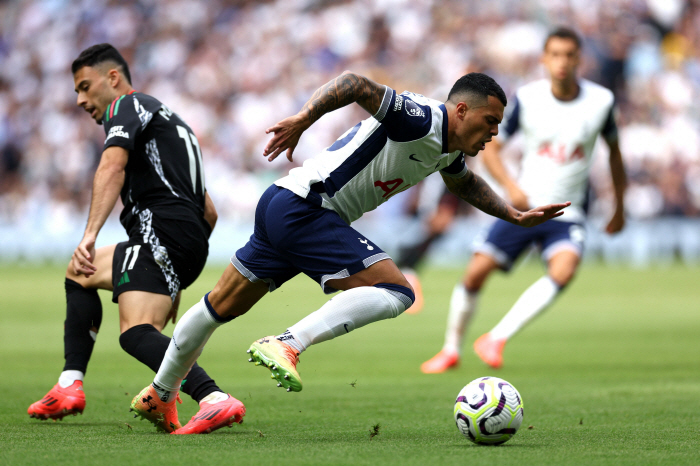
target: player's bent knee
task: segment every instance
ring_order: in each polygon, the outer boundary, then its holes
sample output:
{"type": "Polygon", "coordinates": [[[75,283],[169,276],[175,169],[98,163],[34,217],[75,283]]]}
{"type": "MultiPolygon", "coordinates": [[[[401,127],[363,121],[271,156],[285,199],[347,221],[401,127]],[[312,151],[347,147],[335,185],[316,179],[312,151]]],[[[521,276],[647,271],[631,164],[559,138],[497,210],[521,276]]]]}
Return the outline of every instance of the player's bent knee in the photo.
{"type": "Polygon", "coordinates": [[[551,280],[561,289],[567,286],[575,276],[575,270],[567,273],[549,274],[551,280]]]}
{"type": "Polygon", "coordinates": [[[159,330],[150,324],[140,324],[129,328],[122,333],[119,338],[120,345],[125,352],[133,356],[137,355],[140,342],[151,333],[156,332],[160,333],[159,330]]]}
{"type": "Polygon", "coordinates": [[[482,287],[484,283],[490,272],[489,270],[485,273],[468,273],[464,281],[464,286],[468,291],[473,292],[478,292],[482,287]]]}
{"type": "Polygon", "coordinates": [[[392,317],[396,317],[412,306],[415,301],[415,295],[412,290],[408,287],[400,285],[388,283],[380,283],[373,286],[385,290],[398,301],[396,308],[396,312],[392,313],[392,317]]]}

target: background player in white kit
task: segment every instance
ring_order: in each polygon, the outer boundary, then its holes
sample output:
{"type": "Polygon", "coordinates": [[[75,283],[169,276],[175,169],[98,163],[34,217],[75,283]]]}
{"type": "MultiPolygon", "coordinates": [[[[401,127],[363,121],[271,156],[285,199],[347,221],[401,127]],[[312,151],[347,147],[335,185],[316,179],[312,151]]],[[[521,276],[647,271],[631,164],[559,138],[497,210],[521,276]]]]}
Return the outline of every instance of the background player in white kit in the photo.
{"type": "Polygon", "coordinates": [[[153,383],[133,399],[131,409],[156,424],[173,413],[180,384],[215,329],[247,311],[266,294],[301,272],[316,280],[326,293],[345,290],[281,335],[262,338],[250,346],[251,360],[270,368],[279,386],[295,392],[303,388],[296,366],[299,354],[310,346],[339,336],[372,322],[398,316],[415,301],[412,289],[392,260],[378,246],[352,228],[349,223],[438,170],[449,188],[463,199],[487,213],[521,226],[534,226],[559,215],[567,203],[554,204],[522,212],[511,207],[465,166],[464,155],[475,156],[497,133],[507,99],[496,81],[481,73],[466,74],[455,83],[445,104],[413,93],[399,94],[362,76],[347,72],[318,89],[298,114],[284,119],[267,131],[275,134],[263,152],[272,161],[285,150],[289,159],[302,133],[323,114],[357,101],[372,116],[354,126],[317,157],[304,163],[268,188],[257,205],[254,232],[247,244],[238,250],[214,289],[184,315],[175,329],[168,351],[153,383]]]}
{"type": "Polygon", "coordinates": [[[550,77],[524,86],[517,91],[514,105],[501,126],[506,138],[520,130],[525,134],[521,172],[517,183],[509,176],[498,155],[502,142],[497,138],[487,146],[483,156],[484,163],[491,174],[507,191],[513,205],[520,210],[528,206],[571,200],[573,204],[554,222],[548,222],[532,229],[517,229],[499,220],[493,224],[485,241],[477,246],[462,282],[456,285],[451,298],[445,342],[442,351],[421,365],[421,370],[426,373],[439,373],[458,365],[465,331],[477,305],[479,292],[490,273],[497,268],[508,270],[519,255],[533,243],[538,245],[547,264],[547,274],[526,290],[496,327],[475,341],[474,348],[478,356],[491,367],[498,368],[502,365],[502,353],[505,343],[533,318],[546,309],[573,277],[579,264],[584,242],[585,202],[593,151],[598,135],[602,135],[610,150],[609,162],[616,199],[615,211],[605,230],[612,235],[624,227],[624,210],[623,201],[626,177],[617,139],[617,130],[614,118],[614,100],[612,92],[587,80],[577,78],[581,44],[578,35],[570,29],[558,28],[547,36],[542,61],[550,77]]]}

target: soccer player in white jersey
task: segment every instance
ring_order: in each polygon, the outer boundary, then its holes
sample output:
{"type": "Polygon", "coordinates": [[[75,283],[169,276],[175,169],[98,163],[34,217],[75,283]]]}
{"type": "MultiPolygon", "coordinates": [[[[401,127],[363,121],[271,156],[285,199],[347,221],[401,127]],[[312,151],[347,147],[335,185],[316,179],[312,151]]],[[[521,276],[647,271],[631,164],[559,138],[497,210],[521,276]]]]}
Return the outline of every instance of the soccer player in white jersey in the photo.
{"type": "Polygon", "coordinates": [[[623,201],[626,177],[618,144],[614,113],[614,99],[611,91],[584,79],[578,79],[576,73],[580,60],[580,39],[574,31],[559,27],[546,38],[542,61],[550,77],[524,86],[517,91],[514,105],[501,127],[505,137],[496,139],[488,145],[483,155],[485,165],[494,178],[506,189],[513,205],[521,210],[533,205],[571,199],[572,205],[556,220],[531,229],[509,228],[510,224],[497,220],[490,229],[487,238],[477,246],[462,282],[456,285],[451,298],[444,346],[440,352],[420,366],[424,373],[439,373],[458,365],[465,331],[476,309],[479,293],[487,277],[497,268],[508,271],[516,259],[530,244],[539,245],[548,272],[526,290],[496,327],[476,340],[474,348],[478,356],[491,367],[498,368],[502,366],[502,353],[505,343],[533,318],[547,308],[573,277],[579,264],[584,244],[584,223],[587,187],[594,146],[599,133],[610,148],[609,162],[616,199],[615,211],[605,230],[612,235],[624,227],[623,201]],[[517,183],[509,176],[498,155],[503,141],[519,130],[525,134],[521,172],[517,183]]]}
{"type": "Polygon", "coordinates": [[[463,156],[475,156],[498,131],[507,98],[498,84],[485,74],[471,73],[457,80],[445,104],[413,93],[400,93],[351,72],[346,72],[318,89],[298,114],[287,118],[267,130],[274,135],[263,152],[271,162],[285,150],[289,161],[302,133],[324,114],[354,102],[373,115],[347,131],[330,147],[269,187],[258,203],[253,234],[247,244],[237,251],[214,289],[184,315],[176,327],[169,348],[155,380],[135,397],[130,408],[158,425],[161,413],[173,410],[180,385],[215,329],[249,310],[258,300],[301,272],[318,282],[326,293],[344,291],[280,335],[261,338],[250,347],[250,360],[268,367],[279,386],[291,391],[301,391],[303,383],[296,369],[299,354],[310,347],[373,322],[397,316],[413,304],[414,292],[392,260],[377,245],[352,228],[349,223],[438,170],[449,188],[460,197],[485,212],[520,226],[534,226],[561,214],[568,203],[558,203],[521,212],[496,195],[481,178],[467,169],[463,156]]]}

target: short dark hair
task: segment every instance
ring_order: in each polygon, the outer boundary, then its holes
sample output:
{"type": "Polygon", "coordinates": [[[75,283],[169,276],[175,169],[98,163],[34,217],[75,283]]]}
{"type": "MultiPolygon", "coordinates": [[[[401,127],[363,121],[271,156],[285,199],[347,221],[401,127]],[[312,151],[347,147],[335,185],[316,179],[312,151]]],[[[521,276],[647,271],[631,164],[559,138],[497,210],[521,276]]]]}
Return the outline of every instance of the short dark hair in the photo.
{"type": "Polygon", "coordinates": [[[94,45],[82,51],[78,57],[73,62],[71,68],[73,74],[85,66],[93,67],[102,63],[110,61],[115,63],[119,66],[130,86],[131,84],[131,78],[128,66],[125,60],[115,47],[107,43],[103,43],[94,45]]]}
{"type": "Polygon", "coordinates": [[[547,45],[551,39],[555,37],[558,38],[572,40],[576,45],[577,49],[581,50],[582,42],[580,36],[572,29],[564,26],[560,26],[550,32],[547,37],[544,43],[544,49],[546,50],[547,45]]]}
{"type": "Polygon", "coordinates": [[[454,102],[453,96],[457,96],[463,94],[469,94],[483,98],[487,98],[489,96],[493,96],[499,99],[501,103],[505,106],[507,105],[507,99],[505,93],[499,84],[492,78],[487,75],[480,73],[469,73],[458,79],[453,86],[448,95],[448,101],[454,102]]]}

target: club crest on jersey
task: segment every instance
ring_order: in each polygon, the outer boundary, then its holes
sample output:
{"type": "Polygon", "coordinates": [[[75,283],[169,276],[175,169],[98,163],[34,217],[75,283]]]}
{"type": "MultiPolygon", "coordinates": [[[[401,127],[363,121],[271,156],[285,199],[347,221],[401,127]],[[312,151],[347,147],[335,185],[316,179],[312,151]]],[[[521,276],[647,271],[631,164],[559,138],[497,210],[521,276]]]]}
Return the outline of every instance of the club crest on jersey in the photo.
{"type": "Polygon", "coordinates": [[[395,103],[394,107],[394,111],[401,111],[403,102],[403,97],[400,95],[396,95],[395,103]]]}
{"type": "Polygon", "coordinates": [[[406,100],[406,103],[405,108],[408,115],[416,117],[425,117],[425,113],[421,107],[417,104],[414,102],[410,100],[406,100]]]}
{"type": "Polygon", "coordinates": [[[124,131],[123,130],[123,125],[117,125],[119,126],[115,126],[111,127],[109,132],[105,140],[105,142],[112,138],[113,137],[122,137],[128,139],[129,137],[129,133],[124,131]]]}
{"type": "Polygon", "coordinates": [[[368,244],[368,240],[364,240],[360,238],[357,239],[366,246],[367,246],[367,249],[371,251],[372,250],[374,250],[374,247],[368,244]]]}

